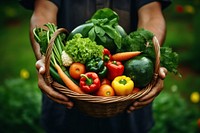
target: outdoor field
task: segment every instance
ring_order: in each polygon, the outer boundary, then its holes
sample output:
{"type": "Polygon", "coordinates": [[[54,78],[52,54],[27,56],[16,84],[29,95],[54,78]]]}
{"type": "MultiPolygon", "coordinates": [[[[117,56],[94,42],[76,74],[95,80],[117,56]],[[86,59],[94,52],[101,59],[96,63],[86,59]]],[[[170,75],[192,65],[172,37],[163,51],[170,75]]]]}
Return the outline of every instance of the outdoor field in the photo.
{"type": "MultiPolygon", "coordinates": [[[[199,52],[200,46],[199,40],[200,30],[200,0],[175,0],[171,6],[164,11],[167,27],[167,34],[164,46],[170,46],[173,50],[179,54],[179,65],[178,69],[182,77],[178,77],[170,73],[169,72],[165,81],[165,85],[164,89],[156,99],[153,104],[154,110],[155,125],[150,133],[200,133],[200,56],[199,52]]],[[[0,50],[1,61],[0,66],[0,102],[1,106],[0,113],[0,132],[3,133],[44,133],[40,125],[41,99],[41,92],[37,84],[37,76],[35,66],[35,59],[29,39],[29,21],[32,12],[21,7],[17,1],[13,0],[5,1],[7,0],[2,0],[0,3],[0,15],[1,13],[0,22],[0,43],[1,41],[0,50]]]]}

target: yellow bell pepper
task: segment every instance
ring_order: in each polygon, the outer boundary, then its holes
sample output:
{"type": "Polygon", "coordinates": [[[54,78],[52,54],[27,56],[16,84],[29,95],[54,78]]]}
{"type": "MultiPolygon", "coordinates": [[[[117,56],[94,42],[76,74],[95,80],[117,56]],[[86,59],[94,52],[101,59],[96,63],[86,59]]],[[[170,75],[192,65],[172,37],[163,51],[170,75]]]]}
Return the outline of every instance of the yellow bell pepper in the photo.
{"type": "Polygon", "coordinates": [[[113,80],[111,84],[115,91],[116,95],[124,96],[132,93],[134,87],[134,83],[131,79],[130,77],[127,77],[123,75],[122,76],[118,76],[113,80]]]}

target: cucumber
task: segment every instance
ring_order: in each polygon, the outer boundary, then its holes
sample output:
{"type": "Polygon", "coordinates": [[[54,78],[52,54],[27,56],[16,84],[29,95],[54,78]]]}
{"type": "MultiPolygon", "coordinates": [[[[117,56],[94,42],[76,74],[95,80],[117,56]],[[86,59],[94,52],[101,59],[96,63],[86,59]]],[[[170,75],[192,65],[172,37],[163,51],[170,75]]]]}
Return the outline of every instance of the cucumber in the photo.
{"type": "MultiPolygon", "coordinates": [[[[88,23],[82,24],[78,26],[73,30],[71,32],[68,36],[67,39],[67,41],[72,39],[74,35],[78,33],[82,34],[83,38],[88,37],[90,36],[88,35],[90,30],[94,27],[94,25],[91,21],[91,23],[88,23]]],[[[117,49],[117,48],[116,44],[115,44],[113,39],[111,38],[106,34],[104,36],[106,40],[106,42],[103,42],[97,35],[95,38],[95,42],[99,45],[101,45],[110,50],[111,53],[115,53],[117,49]]],[[[127,34],[123,28],[119,25],[117,25],[114,27],[117,32],[120,33],[121,36],[123,37],[127,35],[127,34]]]]}
{"type": "Polygon", "coordinates": [[[55,81],[63,85],[64,85],[64,83],[58,74],[52,66],[50,66],[50,74],[54,81],[55,81]]]}
{"type": "Polygon", "coordinates": [[[75,34],[80,33],[81,33],[83,37],[88,37],[88,33],[90,30],[94,25],[93,23],[84,23],[86,24],[82,24],[78,26],[73,30],[71,32],[67,38],[67,40],[71,40],[75,34]]]}
{"type": "MultiPolygon", "coordinates": [[[[50,74],[54,81],[55,81],[63,85],[66,85],[64,83],[56,71],[51,65],[50,68],[50,74]]],[[[75,84],[79,85],[78,81],[72,78],[70,75],[68,70],[64,71],[64,72],[75,84]]]]}

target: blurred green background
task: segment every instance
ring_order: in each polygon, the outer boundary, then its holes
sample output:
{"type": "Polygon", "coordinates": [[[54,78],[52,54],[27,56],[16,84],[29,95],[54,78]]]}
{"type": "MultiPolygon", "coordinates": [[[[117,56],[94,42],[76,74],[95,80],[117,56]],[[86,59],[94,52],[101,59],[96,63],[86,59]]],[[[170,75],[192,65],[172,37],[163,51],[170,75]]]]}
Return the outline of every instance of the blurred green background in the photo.
{"type": "MultiPolygon", "coordinates": [[[[21,7],[16,0],[0,0],[0,33],[1,31],[0,38],[1,43],[0,50],[1,59],[0,72],[0,102],[1,106],[0,113],[0,133],[11,133],[15,132],[20,133],[42,133],[43,131],[40,125],[40,120],[39,120],[41,108],[41,93],[37,86],[37,80],[35,66],[35,59],[29,40],[29,20],[32,12],[21,7]]],[[[151,133],[200,133],[200,128],[197,123],[200,122],[200,102],[199,98],[200,88],[200,56],[199,52],[200,46],[199,42],[200,32],[200,0],[175,0],[171,6],[164,11],[167,25],[167,37],[164,45],[172,47],[180,56],[180,63],[179,70],[182,75],[182,79],[169,73],[165,81],[165,88],[157,98],[154,103],[154,115],[156,123],[151,133]]]]}

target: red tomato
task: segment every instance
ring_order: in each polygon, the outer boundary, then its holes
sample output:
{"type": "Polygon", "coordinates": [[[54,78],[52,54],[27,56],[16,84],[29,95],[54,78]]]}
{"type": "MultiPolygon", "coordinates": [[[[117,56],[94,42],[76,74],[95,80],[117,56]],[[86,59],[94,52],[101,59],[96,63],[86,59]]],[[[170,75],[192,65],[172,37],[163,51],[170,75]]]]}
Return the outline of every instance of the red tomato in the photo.
{"type": "Polygon", "coordinates": [[[103,80],[102,78],[101,85],[106,84],[110,85],[110,80],[109,80],[105,78],[103,80]]]}
{"type": "Polygon", "coordinates": [[[96,94],[99,96],[114,96],[115,94],[114,90],[111,86],[107,84],[103,84],[103,86],[102,84],[96,94]]]}
{"type": "Polygon", "coordinates": [[[72,78],[76,79],[80,79],[80,75],[85,73],[86,71],[85,65],[77,62],[76,62],[72,64],[69,69],[69,73],[72,78]]]}
{"type": "Polygon", "coordinates": [[[132,92],[133,93],[139,92],[141,90],[138,88],[134,88],[132,92]]]}

